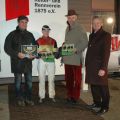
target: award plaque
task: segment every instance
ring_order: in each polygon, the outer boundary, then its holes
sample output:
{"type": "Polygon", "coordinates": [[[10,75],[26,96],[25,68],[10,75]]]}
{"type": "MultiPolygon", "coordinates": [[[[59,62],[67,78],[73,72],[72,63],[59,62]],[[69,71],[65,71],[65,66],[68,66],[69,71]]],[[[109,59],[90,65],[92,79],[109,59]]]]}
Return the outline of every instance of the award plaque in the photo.
{"type": "Polygon", "coordinates": [[[62,47],[62,56],[70,56],[74,54],[74,44],[64,44],[62,47]]]}
{"type": "Polygon", "coordinates": [[[53,53],[57,51],[56,47],[55,49],[53,45],[40,45],[38,49],[38,50],[40,54],[42,59],[46,62],[54,62],[54,60],[55,58],[53,53]]]}
{"type": "Polygon", "coordinates": [[[21,45],[21,51],[24,55],[25,54],[26,57],[29,57],[29,55],[37,56],[38,55],[37,51],[38,47],[37,45],[21,45]]]}
{"type": "Polygon", "coordinates": [[[42,52],[41,54],[41,58],[46,62],[54,62],[54,58],[55,60],[53,53],[54,52],[42,52]]]}
{"type": "Polygon", "coordinates": [[[56,47],[55,49],[53,45],[40,45],[38,49],[39,52],[56,52],[56,47]]]}

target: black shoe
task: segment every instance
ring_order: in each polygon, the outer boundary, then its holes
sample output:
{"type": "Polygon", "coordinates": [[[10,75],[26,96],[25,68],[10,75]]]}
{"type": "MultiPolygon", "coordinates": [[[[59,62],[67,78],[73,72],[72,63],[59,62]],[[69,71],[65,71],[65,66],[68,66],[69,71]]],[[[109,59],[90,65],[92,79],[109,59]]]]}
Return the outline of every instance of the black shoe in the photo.
{"type": "Polygon", "coordinates": [[[72,98],[71,100],[72,104],[77,104],[78,103],[77,100],[76,100],[72,98]]]}
{"type": "Polygon", "coordinates": [[[55,98],[50,98],[50,102],[51,100],[54,104],[56,102],[55,98]]]}
{"type": "Polygon", "coordinates": [[[33,106],[34,104],[35,103],[31,100],[26,99],[25,102],[27,105],[33,106]]]}
{"type": "Polygon", "coordinates": [[[94,103],[90,105],[87,105],[87,108],[94,111],[95,112],[99,111],[99,110],[102,108],[94,103]]]}
{"type": "Polygon", "coordinates": [[[23,107],[25,106],[25,104],[24,100],[17,100],[17,105],[23,107]]]}
{"type": "Polygon", "coordinates": [[[67,98],[66,101],[68,103],[72,103],[72,102],[71,98],[67,98]]]}
{"type": "Polygon", "coordinates": [[[73,98],[67,98],[66,101],[68,104],[77,104],[78,103],[77,100],[76,100],[73,98]]]}
{"type": "Polygon", "coordinates": [[[107,112],[108,112],[108,109],[105,109],[101,108],[100,110],[96,112],[96,115],[102,115],[107,112]]]}
{"type": "Polygon", "coordinates": [[[42,103],[44,103],[44,98],[40,98],[39,101],[40,105],[42,103]]]}
{"type": "Polygon", "coordinates": [[[89,109],[93,109],[97,107],[99,108],[101,106],[99,106],[94,103],[90,105],[87,105],[88,110],[89,109]]]}

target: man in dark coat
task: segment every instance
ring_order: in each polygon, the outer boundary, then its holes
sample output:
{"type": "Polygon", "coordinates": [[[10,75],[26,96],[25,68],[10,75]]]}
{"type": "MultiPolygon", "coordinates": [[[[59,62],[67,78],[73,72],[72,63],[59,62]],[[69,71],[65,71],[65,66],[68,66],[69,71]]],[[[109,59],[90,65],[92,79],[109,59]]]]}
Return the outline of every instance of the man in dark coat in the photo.
{"type": "Polygon", "coordinates": [[[93,101],[94,103],[88,107],[95,109],[93,108],[100,108],[97,112],[97,114],[102,114],[108,111],[109,107],[109,100],[110,98],[108,86],[107,72],[107,68],[110,54],[111,40],[111,35],[107,32],[102,29],[102,20],[98,16],[94,16],[92,22],[93,31],[90,35],[89,38],[88,49],[86,55],[86,59],[85,63],[86,67],[86,83],[90,84],[91,86],[91,90],[93,98],[93,101]]]}
{"type": "Polygon", "coordinates": [[[23,106],[25,106],[25,102],[27,104],[33,105],[34,104],[31,98],[32,94],[32,61],[34,57],[35,56],[30,55],[29,58],[24,55],[26,54],[21,53],[21,45],[31,45],[35,44],[35,39],[32,33],[28,32],[27,29],[28,18],[25,16],[22,16],[18,17],[18,25],[14,31],[10,32],[6,38],[5,42],[4,47],[5,52],[10,56],[11,60],[11,72],[14,73],[15,81],[15,88],[17,100],[18,105],[23,106]],[[25,95],[23,95],[23,92],[21,86],[22,78],[22,74],[24,74],[25,80],[25,95]]]}

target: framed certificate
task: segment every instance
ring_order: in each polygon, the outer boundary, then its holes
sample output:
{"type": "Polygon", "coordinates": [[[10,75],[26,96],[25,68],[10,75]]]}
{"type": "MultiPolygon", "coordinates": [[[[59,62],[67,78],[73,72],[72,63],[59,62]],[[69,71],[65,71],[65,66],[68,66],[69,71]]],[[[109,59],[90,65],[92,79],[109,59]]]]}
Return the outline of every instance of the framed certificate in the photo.
{"type": "Polygon", "coordinates": [[[62,47],[62,56],[69,56],[74,54],[74,44],[64,44],[62,47]]]}
{"type": "Polygon", "coordinates": [[[21,45],[21,52],[27,56],[31,55],[36,56],[38,55],[37,50],[38,52],[38,46],[36,45],[21,45]]]}

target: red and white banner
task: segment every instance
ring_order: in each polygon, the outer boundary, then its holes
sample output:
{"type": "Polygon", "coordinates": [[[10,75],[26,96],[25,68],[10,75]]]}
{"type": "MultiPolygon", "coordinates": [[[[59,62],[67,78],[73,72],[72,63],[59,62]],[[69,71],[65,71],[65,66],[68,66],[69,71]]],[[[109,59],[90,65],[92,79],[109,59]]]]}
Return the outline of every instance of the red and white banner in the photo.
{"type": "Polygon", "coordinates": [[[0,22],[4,20],[9,20],[14,19],[21,15],[29,15],[29,0],[0,0],[0,22]]]}

